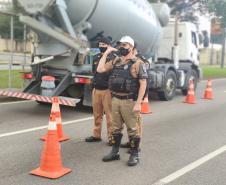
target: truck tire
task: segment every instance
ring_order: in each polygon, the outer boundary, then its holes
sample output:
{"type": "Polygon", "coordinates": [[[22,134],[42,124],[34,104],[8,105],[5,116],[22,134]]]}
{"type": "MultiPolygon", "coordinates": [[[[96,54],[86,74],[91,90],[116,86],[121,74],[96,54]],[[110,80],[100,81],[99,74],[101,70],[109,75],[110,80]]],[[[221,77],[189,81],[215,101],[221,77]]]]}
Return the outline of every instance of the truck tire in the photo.
{"type": "Polygon", "coordinates": [[[173,98],[175,95],[176,90],[177,86],[177,80],[176,75],[174,71],[171,70],[167,72],[164,84],[163,91],[159,91],[158,94],[160,100],[167,101],[173,99],[173,98]]]}
{"type": "MultiPolygon", "coordinates": [[[[196,70],[192,70],[191,73],[191,74],[188,79],[188,82],[191,80],[193,81],[194,85],[194,90],[196,90],[198,79],[198,74],[196,70]]],[[[189,86],[188,88],[189,82],[188,84],[187,82],[187,87],[185,89],[181,89],[181,91],[184,96],[186,96],[188,92],[188,90],[189,86]]]]}

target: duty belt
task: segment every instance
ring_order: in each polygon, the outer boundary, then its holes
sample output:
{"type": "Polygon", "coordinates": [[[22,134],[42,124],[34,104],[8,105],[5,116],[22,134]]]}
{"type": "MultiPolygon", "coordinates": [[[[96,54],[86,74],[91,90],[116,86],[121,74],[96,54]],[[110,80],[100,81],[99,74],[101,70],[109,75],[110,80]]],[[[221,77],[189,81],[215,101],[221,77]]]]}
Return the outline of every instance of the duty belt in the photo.
{"type": "Polygon", "coordinates": [[[122,100],[129,99],[134,99],[134,95],[133,94],[125,95],[121,95],[113,94],[112,92],[112,97],[114,97],[122,100]]]}
{"type": "Polygon", "coordinates": [[[95,86],[94,84],[94,88],[98,90],[107,90],[108,88],[109,87],[105,87],[95,86]]]}

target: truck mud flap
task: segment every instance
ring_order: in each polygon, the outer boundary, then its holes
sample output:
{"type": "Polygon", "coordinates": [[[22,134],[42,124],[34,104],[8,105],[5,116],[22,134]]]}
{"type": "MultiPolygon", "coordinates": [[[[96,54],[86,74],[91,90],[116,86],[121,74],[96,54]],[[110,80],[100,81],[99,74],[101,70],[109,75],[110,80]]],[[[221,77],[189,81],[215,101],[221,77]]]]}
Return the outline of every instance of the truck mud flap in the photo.
{"type": "Polygon", "coordinates": [[[84,86],[84,92],[83,105],[86,106],[92,106],[92,89],[91,85],[87,84],[84,86]]]}
{"type": "MultiPolygon", "coordinates": [[[[37,95],[35,94],[25,93],[17,91],[1,90],[0,91],[0,96],[14,97],[22,99],[32,100],[37,101],[48,103],[52,103],[52,97],[37,95]]],[[[64,97],[59,96],[59,104],[67,106],[75,107],[78,102],[80,102],[80,99],[79,99],[64,97]]]]}

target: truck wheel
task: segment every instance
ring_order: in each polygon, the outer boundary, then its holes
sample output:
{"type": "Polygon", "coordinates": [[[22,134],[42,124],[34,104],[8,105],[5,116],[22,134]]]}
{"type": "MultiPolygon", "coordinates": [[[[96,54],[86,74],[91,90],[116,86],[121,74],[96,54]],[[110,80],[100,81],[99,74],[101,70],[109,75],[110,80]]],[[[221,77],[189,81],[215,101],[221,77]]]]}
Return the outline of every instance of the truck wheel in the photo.
{"type": "MultiPolygon", "coordinates": [[[[198,75],[196,71],[194,70],[192,70],[191,73],[190,77],[189,77],[188,82],[190,81],[191,79],[193,81],[194,85],[194,91],[196,89],[198,80],[198,75]]],[[[182,94],[185,96],[187,95],[188,91],[189,86],[188,88],[189,83],[188,83],[187,84],[187,85],[185,89],[181,89],[182,94]]]]}
{"type": "Polygon", "coordinates": [[[163,91],[158,92],[158,97],[159,95],[160,100],[167,101],[172,99],[175,95],[177,84],[176,76],[175,72],[170,70],[170,71],[167,72],[165,81],[163,89],[163,91]]]}

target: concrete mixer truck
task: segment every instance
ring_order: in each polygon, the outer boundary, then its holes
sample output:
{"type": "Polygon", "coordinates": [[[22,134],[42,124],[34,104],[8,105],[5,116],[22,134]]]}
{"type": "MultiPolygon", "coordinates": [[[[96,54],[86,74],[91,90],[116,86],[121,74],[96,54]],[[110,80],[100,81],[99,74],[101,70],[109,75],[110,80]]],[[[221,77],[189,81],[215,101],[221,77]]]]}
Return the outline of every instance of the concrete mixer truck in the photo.
{"type": "MultiPolygon", "coordinates": [[[[181,61],[174,55],[165,57],[161,55],[161,51],[158,55],[158,49],[161,43],[165,44],[162,39],[163,27],[167,26],[170,16],[170,11],[167,5],[163,3],[151,4],[146,0],[46,0],[40,0],[36,1],[24,0],[16,0],[15,4],[20,12],[19,17],[20,21],[33,30],[37,37],[32,62],[32,80],[22,92],[46,96],[61,96],[74,98],[79,101],[84,105],[91,106],[91,97],[92,61],[87,54],[90,48],[95,48],[95,41],[98,37],[105,36],[111,36],[113,40],[118,41],[122,35],[130,35],[138,44],[138,49],[150,64],[149,75],[149,86],[150,90],[156,91],[162,100],[170,100],[174,97],[176,89],[180,88],[185,95],[188,89],[188,81],[192,79],[196,84],[201,73],[196,63],[186,58],[181,61]],[[43,89],[42,85],[43,81],[52,79],[44,79],[43,76],[50,76],[54,78],[54,82],[49,89],[43,89]]],[[[171,54],[176,53],[176,46],[171,54]]]]}

